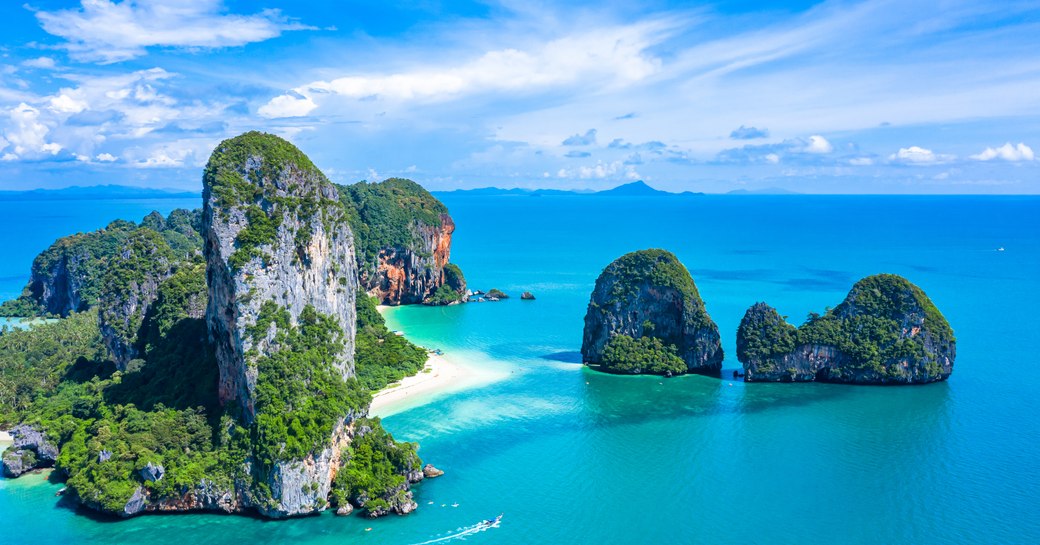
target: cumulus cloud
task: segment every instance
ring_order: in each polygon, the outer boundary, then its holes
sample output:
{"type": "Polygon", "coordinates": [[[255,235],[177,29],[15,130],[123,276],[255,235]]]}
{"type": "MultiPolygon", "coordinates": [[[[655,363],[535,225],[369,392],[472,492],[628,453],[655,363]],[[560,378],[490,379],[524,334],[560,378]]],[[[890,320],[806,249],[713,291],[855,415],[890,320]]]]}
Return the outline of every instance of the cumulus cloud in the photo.
{"type": "Polygon", "coordinates": [[[833,151],[833,147],[831,143],[823,137],[818,135],[811,135],[803,150],[805,153],[824,154],[830,153],[833,151]]]}
{"type": "Polygon", "coordinates": [[[573,135],[563,140],[561,145],[568,146],[586,146],[595,144],[597,131],[596,129],[589,129],[584,135],[578,134],[573,135]]]}
{"type": "Polygon", "coordinates": [[[268,9],[252,15],[239,15],[227,13],[222,0],[127,0],[120,2],[109,0],[82,0],[79,8],[50,11],[37,11],[35,15],[46,32],[64,39],[63,46],[75,59],[108,63],[123,61],[144,55],[148,47],[216,48],[243,45],[276,37],[285,31],[307,29],[311,28],[284,17],[279,10],[268,9]]]}
{"type": "Polygon", "coordinates": [[[891,162],[913,165],[924,165],[945,163],[951,161],[954,157],[950,155],[936,154],[931,150],[916,146],[911,146],[907,148],[900,148],[896,153],[889,156],[891,162]]]}
{"type": "Polygon", "coordinates": [[[48,134],[51,128],[40,121],[40,110],[24,103],[7,110],[8,125],[3,134],[3,138],[7,143],[1,148],[7,151],[2,159],[9,161],[22,158],[34,158],[49,155],[54,156],[62,149],[62,145],[52,142],[48,142],[48,134]]]}
{"type": "Polygon", "coordinates": [[[294,92],[279,96],[272,99],[258,109],[258,113],[262,116],[269,118],[278,118],[301,117],[306,116],[319,106],[309,97],[304,96],[294,92]]]}
{"type": "Polygon", "coordinates": [[[975,155],[969,156],[973,159],[981,161],[988,161],[998,159],[1011,162],[1030,161],[1034,160],[1035,156],[1033,150],[1028,146],[1023,143],[1012,145],[1009,141],[1002,146],[995,148],[988,147],[980,153],[975,155]]]}
{"type": "Polygon", "coordinates": [[[538,90],[577,84],[593,84],[606,88],[634,83],[655,74],[661,66],[661,60],[648,54],[646,50],[667,37],[666,25],[655,21],[627,26],[607,28],[553,40],[534,50],[503,49],[490,51],[475,59],[461,64],[433,69],[425,67],[410,71],[387,74],[353,75],[327,81],[314,81],[272,99],[259,111],[266,117],[280,117],[282,113],[294,116],[306,115],[318,107],[316,97],[340,96],[352,99],[379,99],[403,101],[427,101],[448,100],[476,93],[538,90]]]}
{"type": "Polygon", "coordinates": [[[117,160],[117,157],[109,153],[101,153],[96,155],[95,159],[100,162],[113,162],[117,160]]]}
{"type": "Polygon", "coordinates": [[[742,125],[730,133],[730,139],[745,140],[764,138],[766,138],[770,135],[768,129],[761,129],[754,127],[746,127],[742,125]]]}

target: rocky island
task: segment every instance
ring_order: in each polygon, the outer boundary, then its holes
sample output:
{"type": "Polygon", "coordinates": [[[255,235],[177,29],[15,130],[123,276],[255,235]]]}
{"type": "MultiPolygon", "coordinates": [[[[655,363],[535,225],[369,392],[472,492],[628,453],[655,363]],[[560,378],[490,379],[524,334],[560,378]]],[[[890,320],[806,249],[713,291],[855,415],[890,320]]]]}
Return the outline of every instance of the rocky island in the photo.
{"type": "Polygon", "coordinates": [[[14,444],[3,455],[4,471],[12,477],[38,467],[54,466],[67,481],[67,496],[100,512],[125,517],[147,512],[192,511],[253,512],[272,519],[311,514],[333,507],[345,514],[358,507],[368,517],[415,510],[409,486],[425,477],[415,444],[396,442],[377,419],[366,418],[372,392],[423,368],[426,352],[387,330],[374,305],[426,302],[444,288],[456,295],[466,291],[460,270],[448,262],[453,225],[445,207],[415,183],[404,180],[336,187],[295,146],[273,135],[251,132],[222,142],[213,153],[204,172],[204,209],[149,215],[139,224],[119,220],[99,231],[62,238],[34,260],[31,280],[20,298],[0,305],[0,315],[60,318],[22,331],[5,331],[0,342],[0,426],[14,425],[14,444]]]}
{"type": "Polygon", "coordinates": [[[657,248],[627,253],[608,265],[597,279],[587,310],[581,352],[583,361],[610,373],[671,375],[687,373],[718,373],[723,357],[718,328],[708,314],[691,275],[672,253],[657,248]]]}
{"type": "Polygon", "coordinates": [[[814,381],[855,384],[919,384],[945,380],[952,374],[956,348],[953,331],[945,318],[921,289],[899,275],[879,274],[858,281],[841,304],[821,315],[813,313],[801,327],[796,328],[785,321],[776,310],[764,303],[757,303],[746,311],[737,332],[737,354],[744,367],[744,380],[748,382],[799,382],[814,381]]]}

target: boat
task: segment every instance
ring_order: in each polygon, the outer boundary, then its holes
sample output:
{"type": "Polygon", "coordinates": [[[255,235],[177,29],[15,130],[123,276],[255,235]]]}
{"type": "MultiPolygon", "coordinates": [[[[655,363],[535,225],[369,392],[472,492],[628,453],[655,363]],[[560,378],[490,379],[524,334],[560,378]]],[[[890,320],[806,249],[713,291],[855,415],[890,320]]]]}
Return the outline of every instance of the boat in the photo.
{"type": "Polygon", "coordinates": [[[485,529],[493,527],[500,523],[504,513],[492,519],[488,519],[481,522],[478,526],[479,529],[485,529]]]}
{"type": "Polygon", "coordinates": [[[1005,250],[1005,248],[1004,247],[1000,247],[996,250],[999,252],[1004,252],[1005,250]]]}

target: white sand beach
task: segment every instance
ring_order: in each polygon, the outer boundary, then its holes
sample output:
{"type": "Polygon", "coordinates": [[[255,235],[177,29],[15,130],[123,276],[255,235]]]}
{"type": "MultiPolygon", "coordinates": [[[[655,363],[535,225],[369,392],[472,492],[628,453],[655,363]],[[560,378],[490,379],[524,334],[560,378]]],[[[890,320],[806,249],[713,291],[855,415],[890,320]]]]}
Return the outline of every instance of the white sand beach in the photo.
{"type": "MultiPolygon", "coordinates": [[[[373,416],[384,417],[431,402],[448,394],[483,386],[502,380],[510,376],[511,372],[507,365],[488,359],[484,354],[467,351],[452,352],[439,354],[431,352],[423,370],[396,383],[374,394],[369,413],[373,416]]],[[[380,305],[376,307],[381,313],[391,307],[380,305]]]]}
{"type": "Polygon", "coordinates": [[[13,440],[12,436],[6,431],[0,431],[0,447],[5,447],[11,444],[13,440]]]}
{"type": "Polygon", "coordinates": [[[423,371],[403,379],[399,382],[374,394],[370,410],[372,416],[384,417],[431,402],[448,394],[488,385],[509,377],[511,372],[499,362],[490,361],[478,354],[431,354],[423,371]]]}

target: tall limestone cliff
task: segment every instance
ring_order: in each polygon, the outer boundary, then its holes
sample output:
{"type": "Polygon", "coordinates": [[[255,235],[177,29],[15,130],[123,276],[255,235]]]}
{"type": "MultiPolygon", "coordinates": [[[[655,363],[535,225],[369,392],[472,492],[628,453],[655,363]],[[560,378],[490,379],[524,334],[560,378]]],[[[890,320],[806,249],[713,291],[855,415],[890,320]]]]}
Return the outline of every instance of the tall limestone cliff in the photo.
{"type": "Polygon", "coordinates": [[[653,249],[629,253],[619,258],[606,267],[596,282],[587,311],[581,353],[585,362],[598,365],[605,371],[629,374],[651,373],[655,374],[710,373],[720,370],[723,355],[717,326],[711,319],[689,273],[673,254],[664,250],[653,249]]]}
{"type": "Polygon", "coordinates": [[[300,150],[274,135],[251,132],[220,143],[205,169],[203,222],[209,296],[206,317],[220,369],[219,395],[222,403],[235,406],[243,425],[256,425],[261,439],[252,468],[259,486],[254,489],[256,507],[265,515],[279,518],[323,510],[343,447],[349,440],[350,421],[357,416],[348,409],[346,380],[354,375],[355,304],[357,276],[353,237],[336,189],[300,150]]]}
{"type": "Polygon", "coordinates": [[[823,315],[814,314],[799,328],[792,327],[769,304],[757,303],[746,312],[737,331],[738,359],[743,363],[746,381],[800,382],[815,381],[860,384],[916,384],[946,380],[952,372],[956,349],[953,332],[946,320],[922,290],[904,278],[894,275],[883,274],[867,277],[857,282],[841,304],[823,315]]]}
{"type": "Polygon", "coordinates": [[[417,183],[406,179],[393,178],[377,183],[363,182],[347,186],[339,186],[341,199],[350,214],[357,242],[360,281],[364,289],[379,300],[381,304],[394,305],[423,303],[429,301],[441,286],[448,285],[461,300],[467,290],[460,274],[455,275],[449,265],[452,236],[455,225],[445,206],[417,183]]]}
{"type": "Polygon", "coordinates": [[[332,316],[342,331],[344,347],[334,362],[343,379],[352,376],[357,276],[353,236],[340,203],[337,190],[303,153],[291,144],[273,135],[251,132],[221,143],[212,154],[204,175],[204,198],[203,225],[209,294],[207,320],[221,366],[220,394],[222,402],[238,404],[247,423],[255,418],[256,358],[277,350],[273,342],[277,331],[265,331],[260,335],[251,334],[264,304],[269,303],[288,312],[291,325],[297,325],[304,309],[311,305],[318,314],[332,316]]]}

